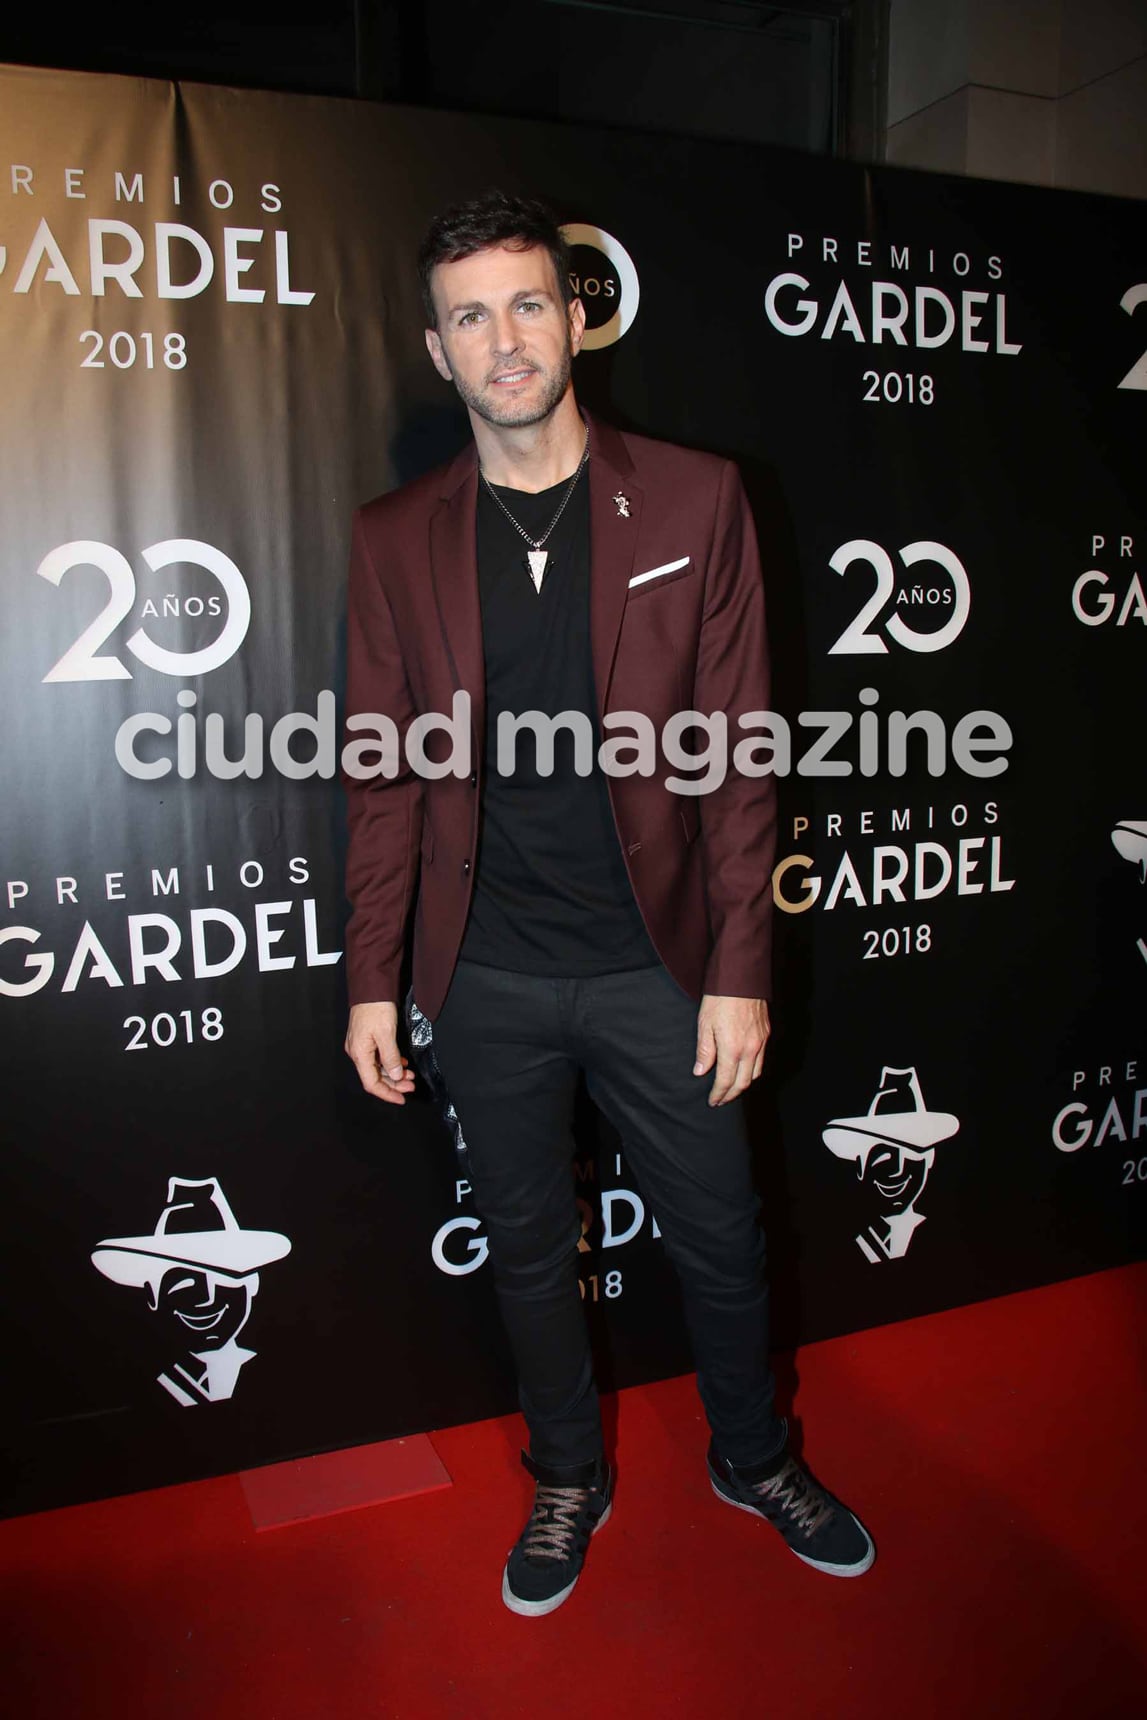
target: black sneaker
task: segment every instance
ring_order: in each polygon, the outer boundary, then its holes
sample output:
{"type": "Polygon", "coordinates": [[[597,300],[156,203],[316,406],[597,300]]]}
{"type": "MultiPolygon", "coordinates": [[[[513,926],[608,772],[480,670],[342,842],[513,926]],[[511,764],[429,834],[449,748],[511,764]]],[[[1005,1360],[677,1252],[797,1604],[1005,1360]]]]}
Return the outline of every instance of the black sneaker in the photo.
{"type": "Polygon", "coordinates": [[[719,1498],[742,1510],[759,1515],[776,1527],[791,1550],[805,1563],[822,1572],[841,1577],[855,1577],[869,1570],[875,1558],[874,1544],[862,1524],[839,1500],[818,1485],[806,1469],[789,1453],[787,1443],[773,1459],[751,1468],[735,1467],[718,1455],[714,1441],[709,1444],[708,1465],[712,1488],[719,1498]]]}
{"type": "Polygon", "coordinates": [[[551,1469],[535,1463],[525,1451],[521,1461],[537,1482],[533,1511],[506,1563],[501,1594],[507,1608],[524,1616],[541,1616],[554,1610],[566,1600],[579,1578],[590,1538],[605,1522],[611,1512],[612,1474],[603,1457],[578,1466],[551,1469]]]}

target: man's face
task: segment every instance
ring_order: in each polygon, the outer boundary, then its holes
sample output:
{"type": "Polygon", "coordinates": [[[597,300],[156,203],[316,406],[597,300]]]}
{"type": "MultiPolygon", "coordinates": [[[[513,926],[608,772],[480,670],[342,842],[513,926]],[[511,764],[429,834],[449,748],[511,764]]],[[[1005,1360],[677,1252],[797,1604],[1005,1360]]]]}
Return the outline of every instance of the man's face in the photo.
{"type": "Polygon", "coordinates": [[[250,1313],[252,1286],[257,1287],[257,1276],[235,1278],[195,1269],[172,1267],[164,1274],[155,1299],[155,1308],[169,1329],[178,1349],[187,1349],[198,1353],[221,1348],[242,1329],[250,1313]]]}
{"type": "Polygon", "coordinates": [[[425,331],[428,348],[439,374],[454,383],[465,405],[488,424],[509,428],[538,424],[552,413],[569,388],[571,360],[580,347],[585,327],[584,311],[578,299],[564,307],[557,285],[552,259],[545,248],[514,249],[498,245],[457,261],[438,265],[433,272],[432,287],[439,327],[425,331]]]}
{"type": "Polygon", "coordinates": [[[858,1163],[858,1177],[879,1195],[884,1212],[899,1213],[911,1208],[923,1190],[935,1155],[931,1148],[921,1152],[898,1145],[882,1142],[874,1145],[858,1163]]]}

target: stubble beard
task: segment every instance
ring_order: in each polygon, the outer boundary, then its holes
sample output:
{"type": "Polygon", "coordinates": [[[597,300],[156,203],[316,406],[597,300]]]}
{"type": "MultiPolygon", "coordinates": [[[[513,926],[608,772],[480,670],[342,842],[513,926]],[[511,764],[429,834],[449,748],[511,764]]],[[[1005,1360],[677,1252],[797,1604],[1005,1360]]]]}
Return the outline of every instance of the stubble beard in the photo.
{"type": "Polygon", "coordinates": [[[451,374],[457,391],[464,404],[487,423],[493,426],[507,428],[526,428],[542,422],[552,415],[567,391],[572,371],[572,350],[568,342],[556,369],[549,373],[539,372],[543,377],[544,386],[540,397],[528,402],[498,401],[493,391],[496,385],[488,384],[476,389],[465,381],[451,368],[451,374]]]}

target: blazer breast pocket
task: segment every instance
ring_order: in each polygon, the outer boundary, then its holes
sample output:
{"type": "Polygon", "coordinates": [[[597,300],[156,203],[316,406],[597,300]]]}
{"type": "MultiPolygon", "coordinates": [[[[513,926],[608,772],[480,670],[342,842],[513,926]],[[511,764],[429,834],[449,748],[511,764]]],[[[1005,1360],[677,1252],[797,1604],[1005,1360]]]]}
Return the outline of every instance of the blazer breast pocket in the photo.
{"type": "Polygon", "coordinates": [[[630,601],[659,590],[682,579],[693,577],[695,570],[691,556],[684,556],[635,574],[628,582],[628,597],[630,601]]]}

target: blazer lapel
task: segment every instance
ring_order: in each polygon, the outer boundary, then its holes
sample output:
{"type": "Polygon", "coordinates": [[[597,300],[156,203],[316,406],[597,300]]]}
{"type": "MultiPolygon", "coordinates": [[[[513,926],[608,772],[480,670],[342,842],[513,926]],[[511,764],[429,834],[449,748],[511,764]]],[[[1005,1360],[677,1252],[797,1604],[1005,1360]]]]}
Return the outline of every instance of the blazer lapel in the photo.
{"type": "Polygon", "coordinates": [[[586,412],[590,435],[589,467],[591,530],[590,604],[591,642],[599,716],[604,714],[624,608],[638,540],[643,496],[633,479],[633,463],[618,432],[586,412]]]}
{"type": "Polygon", "coordinates": [[[482,759],[485,717],[485,678],[476,546],[476,512],[478,468],[475,450],[471,444],[444,473],[443,500],[430,520],[430,571],[455,688],[470,694],[475,759],[482,759]]]}

